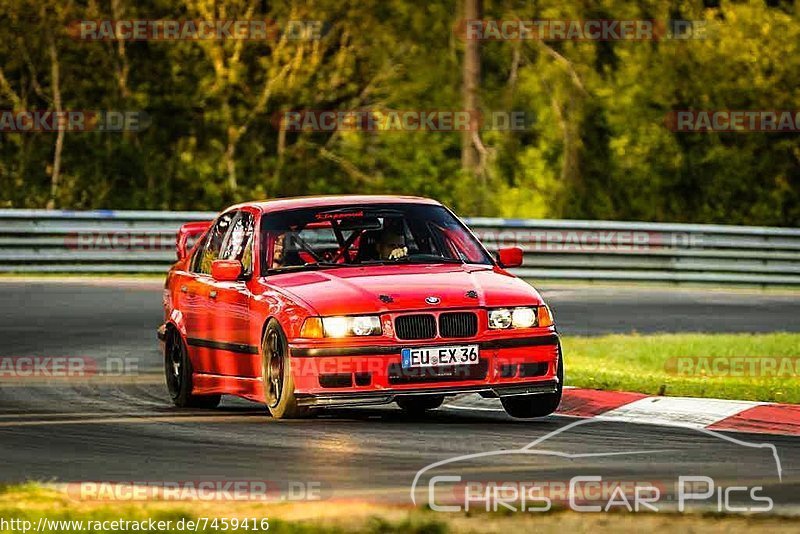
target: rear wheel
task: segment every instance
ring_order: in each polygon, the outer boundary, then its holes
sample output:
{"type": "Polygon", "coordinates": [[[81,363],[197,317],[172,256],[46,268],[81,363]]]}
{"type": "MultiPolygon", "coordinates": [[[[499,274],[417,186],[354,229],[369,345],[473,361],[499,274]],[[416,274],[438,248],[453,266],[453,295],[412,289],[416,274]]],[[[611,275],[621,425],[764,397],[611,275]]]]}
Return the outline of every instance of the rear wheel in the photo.
{"type": "Polygon", "coordinates": [[[523,395],[501,398],[501,402],[505,410],[510,416],[518,418],[531,418],[544,417],[553,413],[558,407],[562,397],[564,373],[563,358],[560,344],[558,347],[558,363],[557,372],[558,384],[556,393],[533,395],[523,395]]]}
{"type": "Polygon", "coordinates": [[[186,347],[180,335],[174,330],[170,330],[165,345],[165,376],[168,389],[172,402],[178,407],[214,408],[220,403],[221,395],[192,395],[192,377],[193,371],[186,347]]]}
{"type": "Polygon", "coordinates": [[[430,410],[436,409],[441,406],[444,400],[444,396],[432,395],[424,395],[426,396],[406,397],[399,397],[395,400],[399,407],[409,414],[414,415],[421,415],[430,410]]]}
{"type": "Polygon", "coordinates": [[[277,320],[271,318],[267,325],[262,342],[262,375],[265,399],[268,408],[272,416],[277,419],[301,418],[309,414],[309,408],[299,406],[296,397],[286,336],[277,320]]]}

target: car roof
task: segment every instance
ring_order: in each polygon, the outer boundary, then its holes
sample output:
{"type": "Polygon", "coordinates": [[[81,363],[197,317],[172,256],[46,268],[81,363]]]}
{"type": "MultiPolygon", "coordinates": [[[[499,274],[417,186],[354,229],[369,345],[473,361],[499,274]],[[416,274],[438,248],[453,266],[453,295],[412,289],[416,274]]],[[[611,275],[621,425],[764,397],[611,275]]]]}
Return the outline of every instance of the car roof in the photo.
{"type": "Polygon", "coordinates": [[[317,207],[332,207],[353,205],[392,204],[416,204],[441,205],[438,201],[424,197],[391,195],[327,195],[325,196],[308,196],[276,199],[272,200],[246,202],[233,206],[228,210],[246,207],[253,207],[263,212],[271,212],[302,208],[317,207]]]}

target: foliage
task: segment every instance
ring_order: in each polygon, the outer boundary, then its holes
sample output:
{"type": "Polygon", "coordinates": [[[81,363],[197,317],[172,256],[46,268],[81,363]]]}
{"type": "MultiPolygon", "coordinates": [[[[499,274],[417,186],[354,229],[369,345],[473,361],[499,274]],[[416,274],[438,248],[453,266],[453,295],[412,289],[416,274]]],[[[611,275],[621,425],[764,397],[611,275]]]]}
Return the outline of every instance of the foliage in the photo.
{"type": "Polygon", "coordinates": [[[800,98],[800,8],[790,2],[667,0],[622,1],[484,0],[483,19],[679,19],[708,21],[710,30],[707,39],[631,41],[481,41],[481,112],[522,110],[534,120],[521,131],[482,130],[486,167],[478,178],[462,170],[460,132],[280,132],[274,119],[280,111],[378,109],[459,110],[461,103],[463,41],[454,30],[462,8],[460,0],[419,3],[406,0],[298,0],[294,2],[183,0],[111,0],[0,0],[0,109],[56,109],[57,91],[66,110],[143,110],[152,120],[141,132],[67,132],[55,173],[56,133],[0,133],[0,207],[156,209],[217,209],[244,199],[327,193],[398,193],[434,196],[466,215],[624,219],[797,226],[800,221],[800,136],[796,133],[674,133],[664,125],[668,111],[684,109],[794,110],[800,98]],[[82,41],[69,36],[69,22],[93,19],[228,19],[319,20],[325,23],[322,39],[245,41],[82,41]]]}

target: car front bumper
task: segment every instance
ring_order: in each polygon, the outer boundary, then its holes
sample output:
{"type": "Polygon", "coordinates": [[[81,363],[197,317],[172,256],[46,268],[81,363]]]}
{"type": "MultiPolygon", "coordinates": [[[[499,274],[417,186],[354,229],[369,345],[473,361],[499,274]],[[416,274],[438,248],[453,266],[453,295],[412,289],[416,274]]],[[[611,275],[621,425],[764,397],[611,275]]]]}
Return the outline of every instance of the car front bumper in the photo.
{"type": "Polygon", "coordinates": [[[466,393],[477,393],[489,397],[499,397],[555,393],[559,388],[558,366],[561,355],[558,335],[552,330],[540,335],[487,339],[409,343],[395,343],[379,345],[360,344],[356,345],[290,343],[291,364],[296,395],[300,404],[308,406],[352,406],[390,403],[399,396],[416,395],[454,395],[466,393]],[[401,350],[405,347],[464,345],[475,344],[479,346],[479,364],[403,369],[401,362],[401,350]]]}
{"type": "Polygon", "coordinates": [[[533,395],[552,394],[558,391],[559,381],[557,377],[551,380],[531,382],[526,384],[507,384],[471,386],[411,388],[395,390],[380,390],[333,393],[297,394],[298,404],[302,406],[319,407],[346,406],[362,406],[386,404],[393,402],[399,396],[414,396],[437,395],[453,396],[463,394],[477,393],[487,397],[497,397],[501,398],[519,395],[533,395]]]}

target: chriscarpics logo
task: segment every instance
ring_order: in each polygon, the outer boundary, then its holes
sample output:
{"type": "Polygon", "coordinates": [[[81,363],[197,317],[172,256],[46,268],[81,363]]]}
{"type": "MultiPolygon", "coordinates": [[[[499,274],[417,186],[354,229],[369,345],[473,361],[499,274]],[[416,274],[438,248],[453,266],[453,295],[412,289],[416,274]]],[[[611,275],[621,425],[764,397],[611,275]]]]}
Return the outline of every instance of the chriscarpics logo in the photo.
{"type": "Polygon", "coordinates": [[[752,514],[772,511],[775,505],[772,495],[779,493],[783,478],[783,470],[776,447],[769,443],[755,443],[703,428],[644,427],[639,432],[652,440],[630,439],[624,422],[597,417],[569,423],[519,448],[487,449],[438,461],[421,468],[414,477],[410,491],[411,501],[416,505],[423,504],[437,512],[501,511],[507,513],[545,512],[565,508],[578,512],[686,512],[691,511],[752,514]],[[736,458],[737,477],[731,477],[730,458],[736,458]]]}

